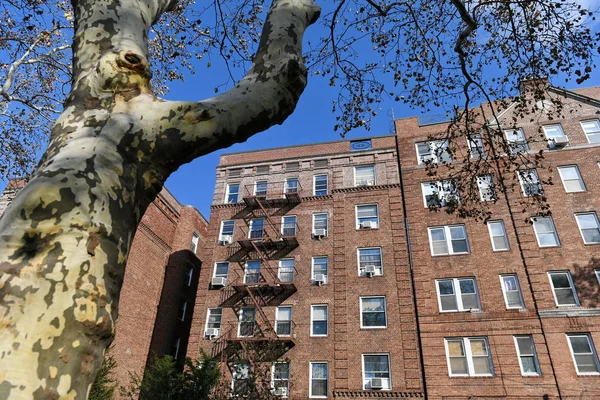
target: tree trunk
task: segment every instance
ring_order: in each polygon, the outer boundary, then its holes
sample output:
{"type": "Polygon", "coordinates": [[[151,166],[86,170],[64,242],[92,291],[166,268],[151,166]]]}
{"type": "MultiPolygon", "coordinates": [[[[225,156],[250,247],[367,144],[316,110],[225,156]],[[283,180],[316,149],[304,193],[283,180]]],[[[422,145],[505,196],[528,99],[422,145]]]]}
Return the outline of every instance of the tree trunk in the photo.
{"type": "Polygon", "coordinates": [[[129,248],[138,223],[146,208],[160,190],[168,176],[182,164],[211,151],[245,140],[252,135],[284,120],[293,110],[306,84],[306,72],[302,62],[301,45],[304,29],[318,18],[319,8],[310,0],[275,0],[267,18],[258,51],[251,70],[237,86],[224,94],[201,102],[169,102],[156,98],[151,91],[146,41],[149,28],[163,13],[176,6],[174,0],[73,0],[76,24],[74,43],[72,90],[65,103],[65,109],[54,126],[49,147],[32,179],[14,200],[0,220],[0,399],[85,399],[108,346],[114,337],[119,295],[129,248]]]}

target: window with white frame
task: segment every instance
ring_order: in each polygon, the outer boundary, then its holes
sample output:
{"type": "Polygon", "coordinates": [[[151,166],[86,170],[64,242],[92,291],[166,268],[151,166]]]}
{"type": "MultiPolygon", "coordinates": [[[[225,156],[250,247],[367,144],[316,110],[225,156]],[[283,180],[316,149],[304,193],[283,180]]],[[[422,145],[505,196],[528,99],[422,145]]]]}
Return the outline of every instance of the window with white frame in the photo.
{"type": "Polygon", "coordinates": [[[295,273],[295,259],[293,258],[280,259],[279,262],[278,277],[281,282],[293,282],[295,273]]]}
{"type": "Polygon", "coordinates": [[[569,271],[552,271],[548,273],[555,300],[557,306],[575,306],[579,305],[579,301],[573,283],[571,275],[569,271]]]}
{"type": "Polygon", "coordinates": [[[292,306],[280,306],[276,308],[276,312],[275,329],[278,336],[291,336],[292,330],[292,306]]]}
{"type": "Polygon", "coordinates": [[[311,305],[311,325],[310,336],[328,336],[328,305],[311,305]]]}
{"type": "Polygon", "coordinates": [[[277,396],[284,397],[288,397],[289,395],[290,364],[287,362],[278,362],[273,364],[272,373],[272,382],[273,394],[277,396]]]}
{"type": "Polygon", "coordinates": [[[448,226],[430,227],[428,228],[428,232],[432,256],[442,255],[467,254],[469,251],[466,230],[464,225],[446,225],[448,226]]]}
{"type": "Polygon", "coordinates": [[[282,223],[281,232],[282,236],[287,237],[291,237],[296,236],[297,226],[297,217],[295,216],[285,216],[283,217],[282,218],[282,223]]]}
{"type": "Polygon", "coordinates": [[[597,353],[591,337],[589,333],[569,333],[567,336],[569,346],[578,375],[596,375],[600,374],[600,365],[597,353]]]}
{"type": "Polygon", "coordinates": [[[244,283],[249,284],[255,283],[259,283],[261,274],[260,271],[261,264],[259,260],[250,260],[245,263],[244,278],[244,283]]]}
{"type": "Polygon", "coordinates": [[[581,121],[580,123],[589,143],[600,143],[600,120],[590,120],[588,121],[581,121]]]}
{"type": "Polygon", "coordinates": [[[586,244],[600,244],[600,225],[597,214],[594,212],[590,212],[586,213],[576,213],[575,215],[578,226],[584,242],[586,244]]]}
{"type": "Polygon", "coordinates": [[[328,398],[328,362],[310,362],[310,384],[309,397],[314,398],[328,398]]]}
{"type": "Polygon", "coordinates": [[[391,388],[390,369],[389,354],[362,354],[363,374],[363,389],[368,390],[390,390],[391,388]]]}
{"type": "Polygon", "coordinates": [[[456,338],[445,338],[445,343],[448,367],[450,376],[493,376],[492,360],[490,355],[487,337],[458,337],[456,338]]]}
{"type": "Polygon", "coordinates": [[[595,272],[595,274],[599,284],[600,284],[600,269],[596,269],[595,272]]]}
{"type": "Polygon", "coordinates": [[[468,311],[480,309],[479,299],[476,282],[475,278],[449,278],[447,279],[440,279],[436,280],[436,283],[438,295],[438,301],[440,312],[457,311],[468,311]]]}
{"type": "Polygon", "coordinates": [[[383,275],[383,271],[382,258],[381,248],[359,248],[357,252],[358,252],[358,260],[359,276],[383,275]]]}
{"type": "Polygon", "coordinates": [[[328,213],[314,213],[313,216],[313,229],[312,231],[314,236],[319,237],[326,237],[328,234],[328,213]]]}
{"type": "Polygon", "coordinates": [[[284,193],[291,194],[300,192],[299,191],[299,182],[297,177],[290,177],[285,180],[284,189],[284,193]]]}
{"type": "Polygon", "coordinates": [[[540,247],[550,247],[559,246],[560,244],[559,240],[554,223],[552,217],[549,216],[545,217],[536,217],[532,218],[533,224],[533,228],[536,235],[537,240],[540,247]]]}
{"type": "Polygon", "coordinates": [[[194,270],[193,267],[188,267],[186,273],[185,282],[186,286],[190,287],[192,283],[193,275],[194,270]]]}
{"type": "Polygon", "coordinates": [[[227,279],[228,275],[229,263],[227,262],[216,262],[215,265],[214,271],[213,278],[222,278],[227,279]]]}
{"type": "Polygon", "coordinates": [[[171,354],[174,360],[176,360],[178,359],[180,344],[181,340],[180,336],[179,338],[178,336],[171,347],[171,354]]]}
{"type": "Polygon", "coordinates": [[[228,244],[233,242],[233,238],[235,226],[235,221],[231,220],[226,220],[221,222],[221,228],[219,236],[219,241],[223,243],[224,244],[228,244]]]}
{"type": "Polygon", "coordinates": [[[450,204],[455,204],[459,202],[459,198],[457,186],[455,180],[442,180],[440,181],[423,182],[421,185],[425,207],[444,207],[450,204]]]}
{"type": "Polygon", "coordinates": [[[365,205],[356,205],[356,229],[375,229],[379,227],[378,208],[377,204],[369,204],[365,205]]]}
{"type": "Polygon", "coordinates": [[[546,137],[548,140],[552,140],[558,138],[566,138],[566,136],[560,124],[554,124],[550,125],[546,125],[542,127],[546,137]]]}
{"type": "Polygon", "coordinates": [[[469,149],[470,159],[485,158],[485,151],[481,135],[477,134],[474,134],[467,137],[467,141],[469,149]]]}
{"type": "Polygon", "coordinates": [[[207,313],[207,317],[205,329],[205,337],[209,338],[215,338],[220,336],[221,325],[222,321],[222,308],[209,308],[207,313]]]}
{"type": "Polygon", "coordinates": [[[533,339],[531,335],[513,335],[514,340],[522,376],[539,376],[541,373],[533,339]]]}
{"type": "Polygon", "coordinates": [[[246,396],[250,389],[250,367],[248,363],[238,363],[233,366],[232,375],[232,395],[235,397],[242,397],[246,396]]]}
{"type": "Polygon", "coordinates": [[[226,194],[225,199],[226,203],[236,203],[238,202],[240,185],[237,183],[230,183],[232,184],[227,184],[226,190],[226,194]]]}
{"type": "Polygon", "coordinates": [[[529,151],[529,149],[526,138],[522,129],[516,128],[517,129],[505,130],[504,132],[506,137],[509,150],[512,154],[529,151]]]}
{"type": "Polygon", "coordinates": [[[360,307],[361,313],[360,317],[361,323],[361,328],[387,328],[386,301],[385,296],[374,296],[372,297],[360,297],[360,307]]]}
{"type": "Polygon", "coordinates": [[[357,166],[354,168],[355,180],[355,186],[368,186],[375,185],[376,181],[375,165],[364,165],[362,166],[357,166]]]}
{"type": "Polygon", "coordinates": [[[264,218],[257,218],[251,220],[249,226],[249,238],[254,239],[262,239],[264,235],[264,218]]]}
{"type": "Polygon", "coordinates": [[[268,183],[265,179],[260,181],[256,181],[254,185],[254,195],[258,197],[265,198],[267,195],[268,187],[268,183]]]}
{"type": "Polygon", "coordinates": [[[577,165],[571,165],[567,166],[562,166],[558,167],[558,171],[562,181],[564,188],[567,193],[581,192],[585,192],[586,188],[578,168],[577,165]]]}
{"type": "Polygon", "coordinates": [[[441,140],[439,141],[432,141],[422,142],[416,143],[417,155],[418,160],[418,164],[429,163],[439,163],[450,162],[452,161],[452,157],[448,147],[449,147],[447,140],[441,140]]]}
{"type": "Polygon", "coordinates": [[[255,329],[255,323],[256,309],[253,307],[244,307],[240,309],[239,314],[238,333],[238,337],[253,337],[255,329]]]}
{"type": "Polygon", "coordinates": [[[509,250],[509,245],[506,231],[502,220],[497,220],[495,221],[488,221],[487,224],[490,237],[492,245],[493,251],[504,251],[509,250]]]}
{"type": "Polygon", "coordinates": [[[515,274],[508,274],[504,275],[500,275],[501,285],[506,306],[507,309],[522,308],[524,307],[524,304],[517,275],[515,274]]]}
{"type": "Polygon", "coordinates": [[[196,253],[198,246],[199,240],[199,236],[198,234],[194,232],[192,235],[190,250],[194,253],[196,253]]]}
{"type": "Polygon", "coordinates": [[[315,175],[314,178],[314,195],[317,196],[327,195],[328,193],[328,175],[324,174],[320,174],[322,175],[315,175]]]}
{"type": "Polygon", "coordinates": [[[182,301],[180,304],[178,316],[178,318],[180,321],[184,321],[186,316],[187,306],[187,301],[182,301]]]}
{"type": "Polygon", "coordinates": [[[328,281],[328,256],[317,256],[312,258],[312,279],[313,283],[326,284],[328,281]]]}
{"type": "Polygon", "coordinates": [[[477,183],[479,191],[481,201],[492,201],[497,199],[494,182],[493,181],[492,175],[483,175],[477,177],[477,183]]]}
{"type": "Polygon", "coordinates": [[[527,169],[518,171],[518,177],[522,190],[524,196],[528,197],[543,194],[543,188],[536,169],[527,169]]]}

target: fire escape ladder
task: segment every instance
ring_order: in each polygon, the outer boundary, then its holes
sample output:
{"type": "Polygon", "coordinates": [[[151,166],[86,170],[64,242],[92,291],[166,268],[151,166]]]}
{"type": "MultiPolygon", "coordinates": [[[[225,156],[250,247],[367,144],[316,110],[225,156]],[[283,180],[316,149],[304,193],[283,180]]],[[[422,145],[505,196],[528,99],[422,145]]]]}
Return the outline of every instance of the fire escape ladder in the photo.
{"type": "Polygon", "coordinates": [[[264,266],[264,268],[263,269],[267,271],[272,279],[272,282],[277,283],[279,283],[279,279],[276,272],[272,269],[270,261],[271,261],[264,252],[260,250],[258,244],[255,242],[251,242],[252,246],[256,252],[264,266]]]}
{"type": "Polygon", "coordinates": [[[277,228],[277,226],[273,221],[271,218],[270,214],[269,214],[259,198],[257,198],[257,203],[263,214],[263,218],[264,218],[267,224],[272,230],[276,234],[275,238],[271,238],[266,229],[264,229],[264,236],[265,236],[273,240],[273,239],[278,240],[280,237],[280,232],[277,228]]]}
{"type": "Polygon", "coordinates": [[[265,326],[265,330],[261,329],[262,332],[265,337],[268,338],[276,337],[276,333],[274,328],[266,315],[262,309],[262,306],[258,300],[252,292],[251,288],[247,289],[248,294],[255,306],[256,310],[260,316],[265,326]]]}

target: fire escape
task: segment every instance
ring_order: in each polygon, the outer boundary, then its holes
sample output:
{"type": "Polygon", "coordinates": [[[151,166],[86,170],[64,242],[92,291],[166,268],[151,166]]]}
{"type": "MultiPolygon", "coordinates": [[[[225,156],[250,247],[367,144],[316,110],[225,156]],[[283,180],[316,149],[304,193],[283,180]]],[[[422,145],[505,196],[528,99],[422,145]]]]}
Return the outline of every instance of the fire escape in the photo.
{"type": "Polygon", "coordinates": [[[297,272],[294,266],[279,267],[278,261],[298,246],[298,227],[295,217],[286,216],[287,212],[301,202],[299,181],[289,181],[274,183],[263,182],[246,186],[243,196],[245,207],[232,218],[243,221],[242,236],[228,246],[229,275],[226,286],[221,289],[220,307],[224,309],[232,309],[238,319],[237,323],[222,324],[219,337],[215,340],[212,350],[212,357],[218,357],[232,369],[233,363],[245,360],[251,364],[255,362],[274,361],[294,346],[294,330],[292,321],[277,321],[274,325],[265,312],[265,308],[278,306],[297,291],[294,281],[297,272]],[[274,220],[274,214],[281,216],[281,223],[274,220]]]}

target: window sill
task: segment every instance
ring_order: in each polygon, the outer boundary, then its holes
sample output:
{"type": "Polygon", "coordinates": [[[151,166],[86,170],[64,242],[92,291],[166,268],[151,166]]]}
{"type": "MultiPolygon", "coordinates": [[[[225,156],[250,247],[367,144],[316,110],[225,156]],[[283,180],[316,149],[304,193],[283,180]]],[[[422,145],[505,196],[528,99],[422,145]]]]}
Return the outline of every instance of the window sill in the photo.
{"type": "Polygon", "coordinates": [[[362,326],[361,325],[360,330],[368,330],[366,331],[374,330],[378,330],[385,329],[389,328],[387,326],[379,327],[368,327],[362,326]]]}
{"type": "Polygon", "coordinates": [[[470,255],[470,252],[463,252],[465,253],[460,253],[442,254],[432,254],[432,257],[440,257],[457,256],[466,255],[470,255]]]}

